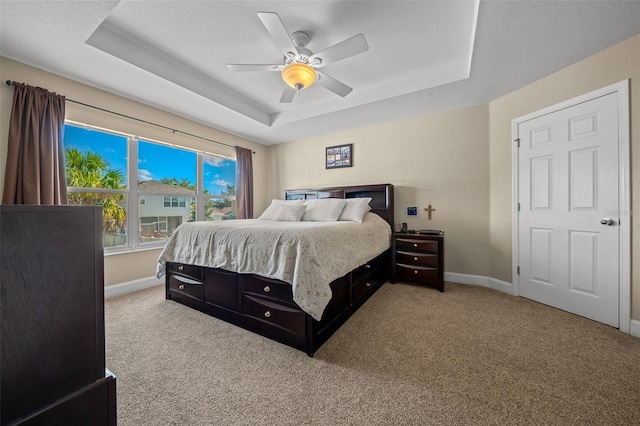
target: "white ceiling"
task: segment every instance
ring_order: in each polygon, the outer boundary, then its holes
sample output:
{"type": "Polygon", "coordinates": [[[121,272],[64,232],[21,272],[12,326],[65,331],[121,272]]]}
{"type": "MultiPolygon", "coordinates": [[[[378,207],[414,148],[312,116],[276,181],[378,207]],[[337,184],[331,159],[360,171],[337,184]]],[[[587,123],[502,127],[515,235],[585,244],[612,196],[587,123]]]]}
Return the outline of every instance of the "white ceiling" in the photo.
{"type": "MultiPolygon", "coordinates": [[[[640,1],[533,1],[529,0],[389,1],[50,1],[0,0],[0,55],[94,86],[267,145],[296,140],[362,126],[484,103],[506,94],[628,38],[640,33],[640,1]],[[307,47],[315,53],[361,32],[366,38],[370,50],[322,68],[325,73],[353,88],[350,94],[343,98],[316,84],[302,91],[291,104],[278,103],[285,84],[277,72],[231,72],[226,63],[280,64],[283,55],[257,16],[256,12],[277,12],[288,32],[305,31],[312,39],[307,47]]],[[[21,76],[5,76],[18,81],[21,76]]]]}

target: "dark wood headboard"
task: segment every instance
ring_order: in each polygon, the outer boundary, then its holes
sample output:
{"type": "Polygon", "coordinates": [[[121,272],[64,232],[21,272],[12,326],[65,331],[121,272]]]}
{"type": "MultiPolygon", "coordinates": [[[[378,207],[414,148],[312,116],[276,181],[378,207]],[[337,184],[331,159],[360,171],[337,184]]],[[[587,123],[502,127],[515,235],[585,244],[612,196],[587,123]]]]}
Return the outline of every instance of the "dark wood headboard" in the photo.
{"type": "Polygon", "coordinates": [[[285,190],[284,195],[287,200],[315,199],[320,198],[364,198],[369,197],[373,199],[369,203],[372,212],[376,213],[389,223],[393,230],[394,224],[394,209],[393,184],[374,184],[372,185],[365,185],[334,187],[285,190]]]}

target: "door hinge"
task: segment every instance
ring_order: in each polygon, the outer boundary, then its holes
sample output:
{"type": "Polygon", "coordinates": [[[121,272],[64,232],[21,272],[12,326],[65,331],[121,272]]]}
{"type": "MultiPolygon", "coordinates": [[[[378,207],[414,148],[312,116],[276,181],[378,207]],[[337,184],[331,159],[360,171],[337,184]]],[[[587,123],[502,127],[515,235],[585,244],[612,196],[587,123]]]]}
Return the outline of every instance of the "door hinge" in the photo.
{"type": "Polygon", "coordinates": [[[521,210],[521,206],[519,202],[517,204],[517,211],[520,211],[521,210]]]}
{"type": "Polygon", "coordinates": [[[520,138],[518,138],[513,141],[517,143],[517,147],[520,148],[520,138]]]}
{"type": "Polygon", "coordinates": [[[521,267],[517,266],[517,275],[520,275],[520,268],[521,267]]]}

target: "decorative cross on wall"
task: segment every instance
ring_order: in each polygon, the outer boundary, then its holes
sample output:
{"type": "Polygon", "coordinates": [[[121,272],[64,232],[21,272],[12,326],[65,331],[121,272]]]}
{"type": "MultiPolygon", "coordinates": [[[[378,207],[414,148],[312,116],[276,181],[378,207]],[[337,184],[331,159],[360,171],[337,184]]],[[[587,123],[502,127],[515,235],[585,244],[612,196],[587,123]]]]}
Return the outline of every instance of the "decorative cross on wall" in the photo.
{"type": "Polygon", "coordinates": [[[432,206],[429,202],[428,207],[428,208],[423,209],[428,212],[428,219],[431,220],[432,220],[432,212],[436,211],[436,209],[432,207],[432,206]]]}

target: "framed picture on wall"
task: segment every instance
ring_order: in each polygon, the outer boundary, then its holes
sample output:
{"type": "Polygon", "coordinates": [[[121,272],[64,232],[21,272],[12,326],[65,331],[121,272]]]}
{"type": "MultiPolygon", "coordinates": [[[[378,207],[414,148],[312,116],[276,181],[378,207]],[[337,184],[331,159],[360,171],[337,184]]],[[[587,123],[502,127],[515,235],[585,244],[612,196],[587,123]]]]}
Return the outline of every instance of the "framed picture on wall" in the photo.
{"type": "Polygon", "coordinates": [[[340,168],[347,167],[352,167],[353,163],[353,144],[347,144],[335,146],[327,147],[325,151],[325,159],[326,169],[340,168]]]}

